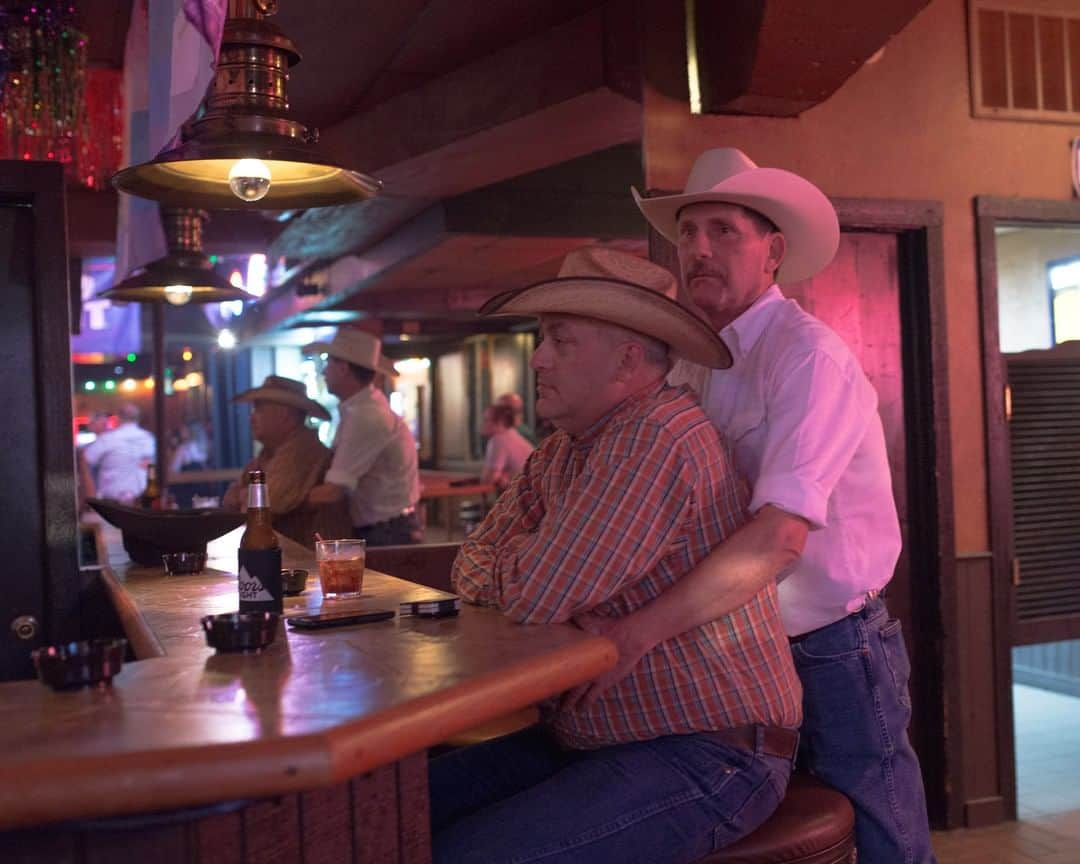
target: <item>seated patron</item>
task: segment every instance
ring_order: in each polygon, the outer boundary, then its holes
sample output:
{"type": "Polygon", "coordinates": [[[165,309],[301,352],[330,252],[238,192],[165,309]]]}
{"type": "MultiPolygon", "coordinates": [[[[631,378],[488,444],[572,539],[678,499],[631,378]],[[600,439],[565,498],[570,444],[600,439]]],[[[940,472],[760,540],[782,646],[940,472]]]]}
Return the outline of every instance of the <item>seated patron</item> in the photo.
{"type": "Polygon", "coordinates": [[[512,392],[499,396],[493,404],[508,407],[512,411],[513,419],[511,424],[522,437],[535,446],[538,442],[537,432],[524,421],[524,400],[520,394],[512,392]]]}
{"type": "MultiPolygon", "coordinates": [[[[537,412],[557,426],[462,548],[453,566],[453,586],[469,602],[495,607],[522,624],[567,622],[586,612],[619,617],[652,600],[686,573],[745,520],[745,498],[719,434],[687,390],[666,385],[670,352],[714,368],[731,365],[724,342],[700,320],[663,294],[674,286],[667,270],[623,253],[585,248],[569,254],[557,279],[492,299],[482,311],[488,314],[539,315],[542,341],[530,362],[537,375],[537,412]]],[[[695,860],[744,836],[763,822],[782,800],[797,747],[801,692],[779,616],[776,584],[768,584],[733,612],[658,645],[592,707],[544,704],[542,725],[437,758],[429,764],[435,862],[670,862],[695,860]]]]}
{"type": "Polygon", "coordinates": [[[307,415],[328,421],[330,414],[325,408],[307,396],[303,382],[271,374],[261,386],[238,394],[233,401],[253,403],[250,419],[252,436],[263,446],[260,452],[244,468],[240,478],[228,488],[221,504],[227,510],[241,511],[246,508],[248,471],[261,468],[265,473],[275,529],[294,540],[309,547],[313,546],[313,531],[319,530],[320,510],[307,504],[308,494],[322,479],[330,463],[331,453],[319,440],[316,431],[306,425],[307,415]]]}
{"type": "Polygon", "coordinates": [[[514,412],[509,406],[495,403],[486,409],[481,430],[481,434],[487,438],[484,468],[482,474],[483,482],[492,482],[499,493],[505,490],[511,480],[521,472],[529,455],[536,448],[514,428],[514,412]]]}

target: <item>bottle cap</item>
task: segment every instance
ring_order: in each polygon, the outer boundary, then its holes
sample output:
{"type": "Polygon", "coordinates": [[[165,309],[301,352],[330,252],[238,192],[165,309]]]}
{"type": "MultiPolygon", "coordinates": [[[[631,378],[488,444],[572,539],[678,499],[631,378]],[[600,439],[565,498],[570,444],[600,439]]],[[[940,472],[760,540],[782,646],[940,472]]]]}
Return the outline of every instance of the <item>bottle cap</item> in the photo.
{"type": "Polygon", "coordinates": [[[264,483],[266,482],[264,470],[260,469],[253,469],[248,472],[248,480],[249,484],[260,483],[264,483]]]}

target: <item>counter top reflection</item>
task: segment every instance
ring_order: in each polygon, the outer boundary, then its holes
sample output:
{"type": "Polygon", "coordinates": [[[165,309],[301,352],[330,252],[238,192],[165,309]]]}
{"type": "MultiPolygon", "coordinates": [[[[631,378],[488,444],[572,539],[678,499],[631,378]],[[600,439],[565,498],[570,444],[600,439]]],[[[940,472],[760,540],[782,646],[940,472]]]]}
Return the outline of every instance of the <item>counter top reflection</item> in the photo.
{"type": "MultiPolygon", "coordinates": [[[[442,619],[397,618],[379,623],[304,633],[281,627],[274,644],[259,655],[218,655],[206,646],[199,620],[202,615],[236,610],[237,599],[233,567],[238,531],[210,545],[212,569],[195,576],[166,577],[161,570],[122,565],[104,571],[138,653],[150,658],[126,664],[109,688],[54,692],[35,681],[0,684],[0,828],[189,806],[234,798],[258,797],[327,786],[420,751],[457,733],[560,692],[609,669],[616,657],[611,643],[566,626],[522,627],[491,610],[465,607],[459,617],[442,619]]],[[[392,608],[429,590],[369,569],[359,599],[327,603],[326,610],[392,608]]],[[[315,563],[303,547],[284,543],[284,566],[309,568],[308,592],[286,600],[285,616],[319,611],[322,604],[315,563]]]]}

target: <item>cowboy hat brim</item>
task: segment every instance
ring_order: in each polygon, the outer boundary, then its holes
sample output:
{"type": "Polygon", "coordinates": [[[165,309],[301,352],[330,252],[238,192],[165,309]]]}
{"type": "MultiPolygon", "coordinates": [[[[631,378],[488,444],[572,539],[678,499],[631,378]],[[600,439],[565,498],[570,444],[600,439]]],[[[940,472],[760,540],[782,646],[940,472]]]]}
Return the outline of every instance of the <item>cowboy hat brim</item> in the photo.
{"type": "Polygon", "coordinates": [[[477,314],[485,317],[506,316],[532,316],[544,314],[563,314],[589,318],[622,326],[664,342],[673,353],[693,362],[712,368],[725,369],[732,365],[731,354],[721,338],[702,320],[678,303],[657,292],[632,283],[603,277],[578,277],[550,279],[497,295],[483,305],[477,314]]]}
{"type": "Polygon", "coordinates": [[[757,168],[728,177],[710,189],[698,192],[646,198],[631,188],[635,202],[649,223],[670,242],[678,244],[678,214],[684,207],[697,203],[727,203],[739,205],[758,212],[770,219],[785,236],[786,249],[776,280],[781,283],[797,282],[812,277],[832,261],[839,245],[839,225],[834,207],[820,190],[804,178],[783,169],[757,168]]]}
{"type": "Polygon", "coordinates": [[[330,420],[331,416],[327,409],[317,402],[305,396],[279,388],[271,387],[256,387],[236,395],[232,400],[237,403],[251,402],[262,400],[281,404],[298,409],[305,413],[323,420],[330,420]]]}
{"type": "MultiPolygon", "coordinates": [[[[315,342],[303,346],[301,350],[305,354],[319,354],[324,353],[370,369],[368,362],[358,362],[353,359],[345,352],[336,347],[331,342],[315,342]]],[[[381,355],[373,371],[394,377],[400,376],[390,359],[381,355]]]]}

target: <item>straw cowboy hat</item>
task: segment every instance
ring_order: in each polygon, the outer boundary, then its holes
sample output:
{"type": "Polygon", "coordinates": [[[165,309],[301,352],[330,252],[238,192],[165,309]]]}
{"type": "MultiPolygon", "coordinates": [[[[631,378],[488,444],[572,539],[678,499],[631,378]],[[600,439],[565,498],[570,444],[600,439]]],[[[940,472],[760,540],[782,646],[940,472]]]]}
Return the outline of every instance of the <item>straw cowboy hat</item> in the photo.
{"type": "Polygon", "coordinates": [[[253,388],[236,395],[233,402],[253,402],[257,400],[267,401],[286,405],[323,420],[329,420],[331,415],[321,404],[307,397],[304,383],[293,379],[269,374],[260,387],[253,388]]]}
{"type": "Polygon", "coordinates": [[[619,325],[667,343],[673,353],[699,364],[714,368],[729,368],[732,362],[730,353],[720,337],[701,319],[671,298],[675,291],[675,280],[667,270],[653,263],[635,256],[603,248],[587,247],[572,251],[565,258],[557,277],[497,295],[478,310],[481,316],[527,316],[545,314],[565,314],[585,317],[619,325]]]}
{"type": "Polygon", "coordinates": [[[365,331],[352,329],[338,329],[330,342],[315,342],[304,346],[302,350],[306,353],[324,353],[362,367],[396,377],[398,373],[389,359],[382,356],[380,340],[365,331]]]}
{"type": "Polygon", "coordinates": [[[839,243],[839,228],[835,209],[823,193],[809,181],[789,171],[772,168],[760,168],[737,148],[716,148],[703,152],[694,164],[682,194],[643,198],[635,188],[631,190],[638,207],[652,226],[672,243],[678,243],[678,214],[681,209],[694,203],[713,202],[737,204],[764,215],[778,227],[786,241],[786,251],[777,275],[777,281],[783,283],[810,278],[832,261],[839,243]]]}

